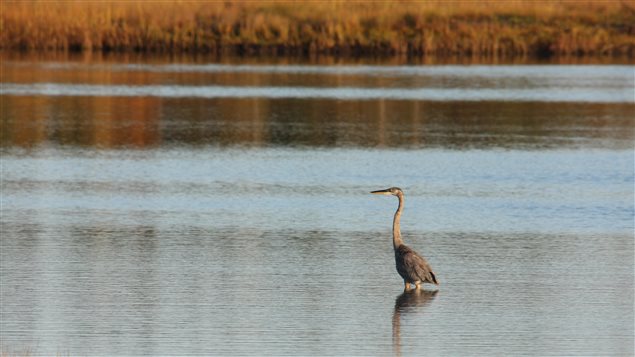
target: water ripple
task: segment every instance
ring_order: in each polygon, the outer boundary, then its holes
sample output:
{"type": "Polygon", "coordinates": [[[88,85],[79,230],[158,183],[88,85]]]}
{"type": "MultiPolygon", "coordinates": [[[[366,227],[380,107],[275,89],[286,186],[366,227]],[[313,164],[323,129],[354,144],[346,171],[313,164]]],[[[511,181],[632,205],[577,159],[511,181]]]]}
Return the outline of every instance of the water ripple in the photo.
{"type": "Polygon", "coordinates": [[[499,89],[483,88],[381,88],[335,87],[236,86],[136,85],[104,85],[41,83],[28,84],[4,83],[0,89],[0,95],[27,96],[39,95],[44,96],[69,96],[148,97],[181,98],[261,98],[280,99],[284,98],[307,99],[370,100],[386,99],[403,100],[448,101],[493,101],[558,102],[633,103],[633,91],[616,88],[554,88],[550,87],[526,89],[512,88],[499,89]]]}
{"type": "Polygon", "coordinates": [[[337,75],[387,76],[394,77],[428,76],[438,76],[496,78],[587,78],[610,77],[616,79],[623,79],[634,70],[634,66],[622,65],[567,65],[567,72],[562,72],[563,65],[481,65],[465,66],[461,65],[407,66],[375,65],[308,65],[224,64],[211,63],[203,64],[158,64],[136,63],[97,64],[50,62],[46,63],[14,62],[5,62],[5,66],[36,66],[49,70],[68,70],[73,71],[84,70],[133,72],[188,73],[251,73],[274,74],[304,74],[337,75]]]}

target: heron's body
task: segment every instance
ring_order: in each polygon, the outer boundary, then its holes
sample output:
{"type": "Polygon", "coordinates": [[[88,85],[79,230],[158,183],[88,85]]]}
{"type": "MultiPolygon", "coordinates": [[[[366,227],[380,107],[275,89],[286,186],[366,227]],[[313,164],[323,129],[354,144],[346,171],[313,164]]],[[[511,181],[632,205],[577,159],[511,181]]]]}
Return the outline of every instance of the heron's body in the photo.
{"type": "Polygon", "coordinates": [[[407,289],[409,284],[414,284],[418,289],[422,283],[429,283],[439,285],[436,277],[427,261],[413,250],[404,244],[395,249],[395,253],[396,267],[398,272],[403,279],[407,289]]]}
{"type": "Polygon", "coordinates": [[[401,189],[394,187],[389,189],[371,192],[376,194],[393,195],[399,197],[399,205],[394,217],[393,224],[393,246],[395,255],[396,267],[397,271],[404,281],[405,289],[409,289],[410,285],[414,285],[418,290],[423,283],[429,283],[439,285],[435,275],[427,261],[412,249],[404,244],[401,237],[400,226],[400,218],[403,211],[404,201],[404,196],[401,189]]]}

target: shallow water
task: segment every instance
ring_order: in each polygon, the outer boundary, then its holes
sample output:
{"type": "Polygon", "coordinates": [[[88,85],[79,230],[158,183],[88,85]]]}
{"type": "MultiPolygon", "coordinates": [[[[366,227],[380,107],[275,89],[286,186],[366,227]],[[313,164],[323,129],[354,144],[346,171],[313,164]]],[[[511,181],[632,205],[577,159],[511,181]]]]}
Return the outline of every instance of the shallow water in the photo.
{"type": "Polygon", "coordinates": [[[633,66],[296,66],[151,63],[11,61],[2,62],[1,118],[2,181],[0,327],[2,350],[32,354],[125,355],[634,355],[633,129],[633,66]],[[407,194],[402,224],[405,241],[429,259],[442,286],[402,295],[403,286],[395,270],[389,231],[397,199],[368,195],[369,191],[398,184],[407,194]],[[333,95],[354,88],[378,95],[333,95]],[[408,89],[427,94],[422,97],[400,97],[408,89]],[[246,96],[231,89],[245,86],[256,90],[246,96]],[[192,96],[188,88],[219,94],[192,96]],[[278,86],[291,95],[270,94],[278,86]],[[458,90],[469,98],[453,97],[458,90]]]}

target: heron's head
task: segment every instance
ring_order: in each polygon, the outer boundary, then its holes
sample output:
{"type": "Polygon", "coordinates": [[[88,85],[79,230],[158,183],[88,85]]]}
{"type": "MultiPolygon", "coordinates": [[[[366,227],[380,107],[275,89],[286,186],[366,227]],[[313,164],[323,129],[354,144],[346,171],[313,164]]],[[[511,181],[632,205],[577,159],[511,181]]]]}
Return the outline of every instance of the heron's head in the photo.
{"type": "Polygon", "coordinates": [[[403,191],[400,188],[396,187],[392,187],[387,189],[374,191],[370,192],[373,194],[388,195],[398,196],[399,195],[403,195],[403,191]]]}

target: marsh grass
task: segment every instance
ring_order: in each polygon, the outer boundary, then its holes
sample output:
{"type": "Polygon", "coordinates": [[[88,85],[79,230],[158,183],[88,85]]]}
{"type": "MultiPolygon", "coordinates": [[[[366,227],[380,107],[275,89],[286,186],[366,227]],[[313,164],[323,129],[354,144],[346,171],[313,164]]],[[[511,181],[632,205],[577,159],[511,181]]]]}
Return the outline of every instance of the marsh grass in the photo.
{"type": "Polygon", "coordinates": [[[505,1],[373,1],[241,2],[177,1],[143,2],[113,1],[5,1],[0,16],[0,47],[4,49],[85,51],[193,52],[253,54],[315,54],[320,53],[354,55],[366,54],[459,55],[497,56],[508,55],[635,55],[635,0],[621,1],[541,1],[533,0],[505,1]]]}

